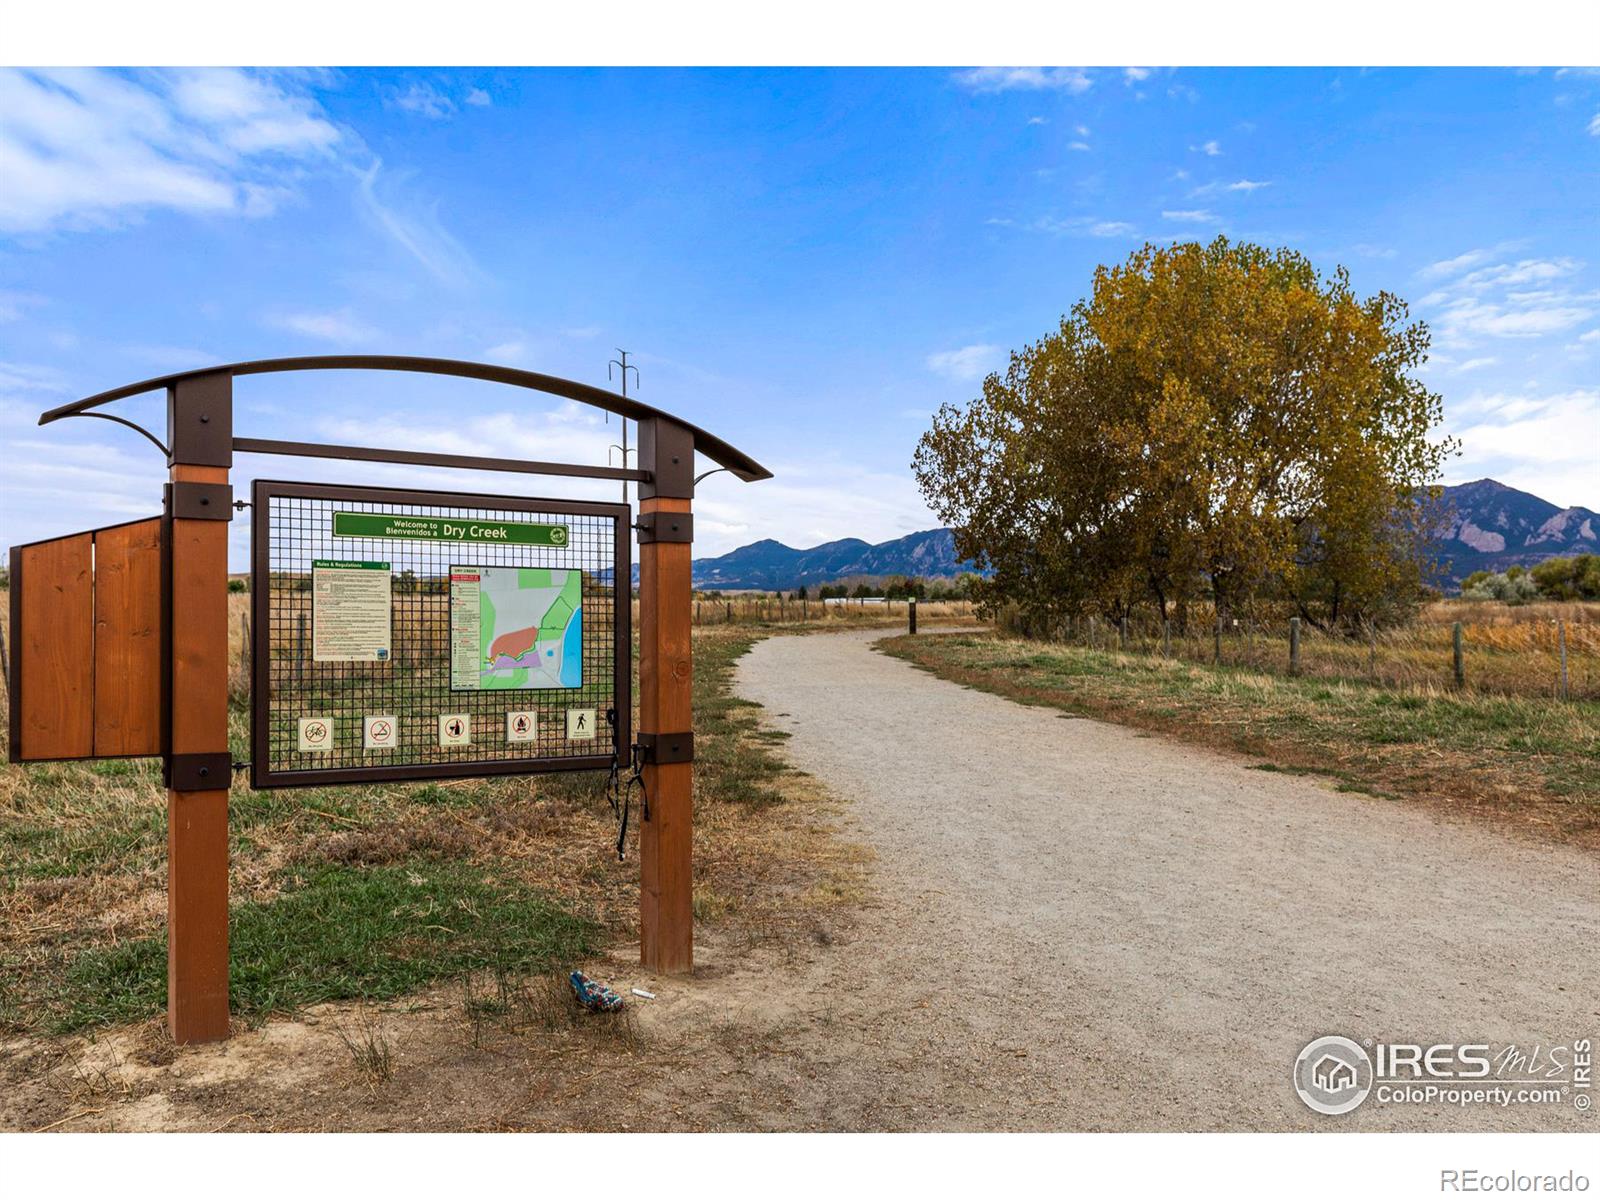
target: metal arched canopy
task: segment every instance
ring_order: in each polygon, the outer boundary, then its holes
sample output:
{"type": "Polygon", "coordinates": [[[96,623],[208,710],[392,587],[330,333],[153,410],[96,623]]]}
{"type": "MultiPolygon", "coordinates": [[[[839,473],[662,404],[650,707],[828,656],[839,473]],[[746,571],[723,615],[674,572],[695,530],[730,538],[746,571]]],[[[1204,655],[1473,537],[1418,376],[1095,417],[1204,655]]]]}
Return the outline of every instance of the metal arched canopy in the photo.
{"type": "Polygon", "coordinates": [[[638,421],[662,420],[680,426],[692,435],[695,449],[746,482],[772,478],[772,472],[713,434],[635,399],[575,381],[510,367],[442,358],[377,355],[336,355],[277,358],[216,365],[157,377],[116,388],[46,411],[39,418],[40,425],[83,414],[109,403],[201,377],[226,374],[232,377],[306,370],[386,370],[459,377],[520,387],[576,401],[638,421]]]}

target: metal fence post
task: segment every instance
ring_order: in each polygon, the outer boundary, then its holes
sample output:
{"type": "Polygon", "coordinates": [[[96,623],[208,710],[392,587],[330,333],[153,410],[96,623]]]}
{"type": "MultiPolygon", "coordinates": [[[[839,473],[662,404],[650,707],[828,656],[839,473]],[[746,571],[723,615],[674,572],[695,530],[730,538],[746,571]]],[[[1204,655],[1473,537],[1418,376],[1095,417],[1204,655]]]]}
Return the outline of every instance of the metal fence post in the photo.
{"type": "Polygon", "coordinates": [[[1301,621],[1299,617],[1292,617],[1289,622],[1289,669],[1291,675],[1298,675],[1300,671],[1300,647],[1301,621]]]}
{"type": "Polygon", "coordinates": [[[1163,658],[1171,658],[1171,624],[1170,619],[1163,619],[1163,658]]]}
{"type": "Polygon", "coordinates": [[[1464,687],[1465,682],[1464,659],[1463,630],[1462,622],[1454,622],[1452,632],[1453,660],[1454,679],[1457,687],[1464,687]]]}
{"type": "Polygon", "coordinates": [[[913,595],[908,602],[908,633],[913,635],[917,633],[917,600],[913,595]]]}

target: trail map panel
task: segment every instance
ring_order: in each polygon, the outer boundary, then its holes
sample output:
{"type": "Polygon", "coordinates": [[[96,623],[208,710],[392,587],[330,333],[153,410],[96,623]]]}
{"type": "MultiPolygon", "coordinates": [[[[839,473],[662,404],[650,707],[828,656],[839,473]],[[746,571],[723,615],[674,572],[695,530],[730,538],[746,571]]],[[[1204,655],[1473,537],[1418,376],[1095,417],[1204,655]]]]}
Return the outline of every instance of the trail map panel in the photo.
{"type": "Polygon", "coordinates": [[[252,512],[252,781],[257,788],[610,767],[614,740],[607,713],[616,714],[615,745],[631,746],[631,516],[623,504],[257,481],[252,512]],[[579,737],[573,735],[567,715],[574,710],[592,714],[579,737]],[[314,718],[325,735],[313,745],[302,733],[305,720],[314,718]]]}
{"type": "Polygon", "coordinates": [[[452,566],[450,592],[452,688],[463,690],[498,689],[574,689],[582,686],[582,571],[520,567],[452,566]]]}

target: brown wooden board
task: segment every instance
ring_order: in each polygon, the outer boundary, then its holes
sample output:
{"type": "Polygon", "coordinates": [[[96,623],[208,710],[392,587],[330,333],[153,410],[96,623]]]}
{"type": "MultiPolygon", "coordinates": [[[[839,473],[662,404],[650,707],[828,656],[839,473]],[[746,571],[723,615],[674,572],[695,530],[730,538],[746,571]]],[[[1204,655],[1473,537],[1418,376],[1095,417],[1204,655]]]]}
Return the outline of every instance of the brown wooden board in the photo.
{"type": "Polygon", "coordinates": [[[94,752],[95,757],[150,756],[162,753],[161,656],[161,518],[154,518],[94,532],[94,752]]]}
{"type": "MultiPolygon", "coordinates": [[[[648,969],[667,974],[688,974],[693,968],[692,859],[692,827],[693,763],[646,764],[644,776],[650,816],[640,826],[641,891],[641,961],[648,969]]],[[[666,734],[689,732],[692,727],[691,565],[692,545],[686,542],[651,542],[641,546],[640,623],[640,732],[666,734]]],[[[691,512],[688,499],[651,497],[641,501],[641,514],[691,512]]]]}
{"type": "Polygon", "coordinates": [[[14,640],[16,687],[12,694],[15,716],[10,754],[13,761],[83,758],[93,755],[93,533],[83,533],[17,548],[13,555],[17,575],[10,581],[16,597],[11,635],[14,640]]]}

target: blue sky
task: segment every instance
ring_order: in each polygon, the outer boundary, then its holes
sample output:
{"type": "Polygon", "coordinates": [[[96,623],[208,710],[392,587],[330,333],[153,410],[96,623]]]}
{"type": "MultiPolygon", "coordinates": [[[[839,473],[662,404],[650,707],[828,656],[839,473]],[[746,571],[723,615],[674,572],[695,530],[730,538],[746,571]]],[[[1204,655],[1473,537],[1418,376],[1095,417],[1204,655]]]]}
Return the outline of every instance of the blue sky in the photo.
{"type": "MultiPolygon", "coordinates": [[[[715,476],[700,490],[697,550],[713,554],[767,535],[801,546],[847,535],[879,540],[933,525],[907,469],[916,440],[940,402],[966,400],[1007,351],[1052,329],[1102,262],[1118,261],[1143,242],[1228,236],[1298,247],[1326,270],[1345,264],[1359,291],[1395,290],[1436,332],[1426,379],[1445,396],[1447,425],[1466,445],[1448,480],[1493,476],[1557,502],[1600,508],[1600,75],[1579,71],[982,68],[975,70],[519,70],[109,73],[0,71],[0,545],[154,513],[164,466],[137,436],[100,421],[33,427],[39,410],[116,384],[210,362],[303,353],[411,353],[504,362],[604,385],[615,346],[628,347],[642,370],[641,398],[716,431],[778,472],[757,486],[715,476]]],[[[595,415],[487,384],[338,372],[241,380],[237,429],[245,435],[603,461],[618,432],[595,415]]],[[[241,458],[235,477],[344,478],[572,495],[564,482],[493,474],[472,480],[386,468],[241,458]]],[[[159,396],[119,410],[161,425],[159,396]]]]}

